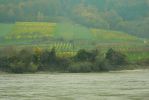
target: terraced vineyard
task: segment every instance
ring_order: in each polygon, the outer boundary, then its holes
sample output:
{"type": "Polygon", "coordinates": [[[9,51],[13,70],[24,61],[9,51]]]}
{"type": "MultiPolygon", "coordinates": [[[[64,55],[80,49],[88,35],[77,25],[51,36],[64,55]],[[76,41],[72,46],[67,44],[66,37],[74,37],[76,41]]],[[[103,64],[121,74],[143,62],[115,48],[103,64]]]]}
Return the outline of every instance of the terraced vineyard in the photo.
{"type": "Polygon", "coordinates": [[[49,23],[43,22],[45,23],[40,22],[36,23],[38,22],[18,22],[16,23],[15,24],[15,25],[9,35],[5,36],[6,39],[32,39],[45,38],[49,38],[53,37],[54,27],[55,29],[56,23],[49,23]]]}
{"type": "Polygon", "coordinates": [[[91,29],[91,31],[95,38],[95,39],[99,40],[98,39],[101,41],[105,41],[110,42],[110,41],[113,42],[128,42],[126,41],[130,42],[134,42],[132,41],[136,42],[140,42],[142,41],[138,38],[134,36],[129,35],[126,33],[116,31],[112,31],[100,29],[91,29]]]}
{"type": "Polygon", "coordinates": [[[79,40],[77,39],[84,40],[93,41],[93,40],[101,42],[132,42],[132,41],[136,42],[140,42],[140,38],[139,40],[137,37],[129,35],[125,33],[115,31],[111,31],[100,29],[90,29],[80,25],[67,23],[57,23],[39,22],[16,22],[6,35],[5,31],[3,36],[5,37],[6,41],[13,40],[27,40],[25,41],[32,40],[45,39],[49,39],[53,38],[67,40],[79,40]]]}
{"type": "Polygon", "coordinates": [[[56,51],[58,55],[63,56],[73,56],[74,55],[76,51],[75,51],[72,43],[62,42],[56,42],[58,43],[54,43],[47,46],[46,45],[42,45],[42,47],[41,46],[39,47],[47,49],[52,50],[50,49],[55,48],[56,51]]]}

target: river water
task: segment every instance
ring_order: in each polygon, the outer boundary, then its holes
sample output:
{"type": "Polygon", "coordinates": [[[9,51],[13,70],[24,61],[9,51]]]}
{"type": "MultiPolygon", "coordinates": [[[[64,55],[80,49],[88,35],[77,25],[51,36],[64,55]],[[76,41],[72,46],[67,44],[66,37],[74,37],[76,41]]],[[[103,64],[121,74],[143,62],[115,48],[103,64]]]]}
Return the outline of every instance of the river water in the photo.
{"type": "Polygon", "coordinates": [[[97,73],[81,73],[77,74],[67,73],[41,74],[0,74],[0,100],[149,100],[149,70],[137,70],[133,71],[123,71],[119,72],[97,73]]]}

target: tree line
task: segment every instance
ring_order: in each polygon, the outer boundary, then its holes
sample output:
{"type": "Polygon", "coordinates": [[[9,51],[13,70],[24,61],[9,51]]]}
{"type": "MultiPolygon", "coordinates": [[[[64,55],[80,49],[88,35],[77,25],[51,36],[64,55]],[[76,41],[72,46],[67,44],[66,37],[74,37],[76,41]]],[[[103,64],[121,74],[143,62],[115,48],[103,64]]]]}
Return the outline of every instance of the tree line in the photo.
{"type": "Polygon", "coordinates": [[[6,49],[0,50],[0,70],[3,71],[15,73],[24,73],[41,71],[60,72],[71,72],[75,73],[82,72],[99,72],[113,70],[120,69],[122,65],[124,65],[128,64],[126,55],[120,52],[110,49],[104,54],[100,53],[100,51],[95,49],[96,50],[87,50],[83,49],[79,50],[75,56],[71,57],[67,56],[68,57],[60,57],[56,54],[56,50],[54,48],[51,50],[45,50],[38,48],[30,49],[32,48],[27,48],[19,50],[16,50],[11,48],[7,48],[7,51],[6,49]]]}

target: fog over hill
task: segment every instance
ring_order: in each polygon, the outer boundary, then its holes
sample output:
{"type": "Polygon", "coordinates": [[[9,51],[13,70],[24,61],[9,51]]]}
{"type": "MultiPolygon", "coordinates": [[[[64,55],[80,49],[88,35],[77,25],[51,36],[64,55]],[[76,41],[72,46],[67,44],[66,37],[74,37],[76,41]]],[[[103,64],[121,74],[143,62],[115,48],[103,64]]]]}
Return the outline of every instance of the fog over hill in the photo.
{"type": "Polygon", "coordinates": [[[86,27],[92,28],[96,28],[110,30],[114,30],[126,32],[130,34],[138,36],[138,37],[149,38],[149,27],[148,29],[149,23],[149,0],[0,0],[0,22],[3,23],[11,23],[23,21],[54,22],[68,22],[76,24],[80,24],[86,27]]]}

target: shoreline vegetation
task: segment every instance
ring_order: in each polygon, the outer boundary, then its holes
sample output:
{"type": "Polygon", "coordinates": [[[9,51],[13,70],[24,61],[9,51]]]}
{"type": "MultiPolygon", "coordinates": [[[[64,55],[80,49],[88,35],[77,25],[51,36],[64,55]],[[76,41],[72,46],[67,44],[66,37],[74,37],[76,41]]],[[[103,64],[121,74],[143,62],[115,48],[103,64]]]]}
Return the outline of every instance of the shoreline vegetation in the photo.
{"type": "Polygon", "coordinates": [[[88,50],[82,49],[78,51],[75,55],[71,56],[58,56],[56,52],[55,48],[53,48],[50,50],[43,49],[39,48],[25,48],[20,50],[16,50],[18,49],[11,47],[13,48],[4,48],[0,50],[0,73],[36,73],[40,72],[42,73],[46,72],[53,73],[92,73],[105,72],[121,70],[125,70],[144,69],[148,69],[149,67],[149,59],[144,59],[140,61],[137,61],[133,62],[129,61],[126,55],[119,51],[117,51],[111,48],[106,51],[106,53],[101,53],[101,51],[96,49],[92,50],[88,50]]]}

